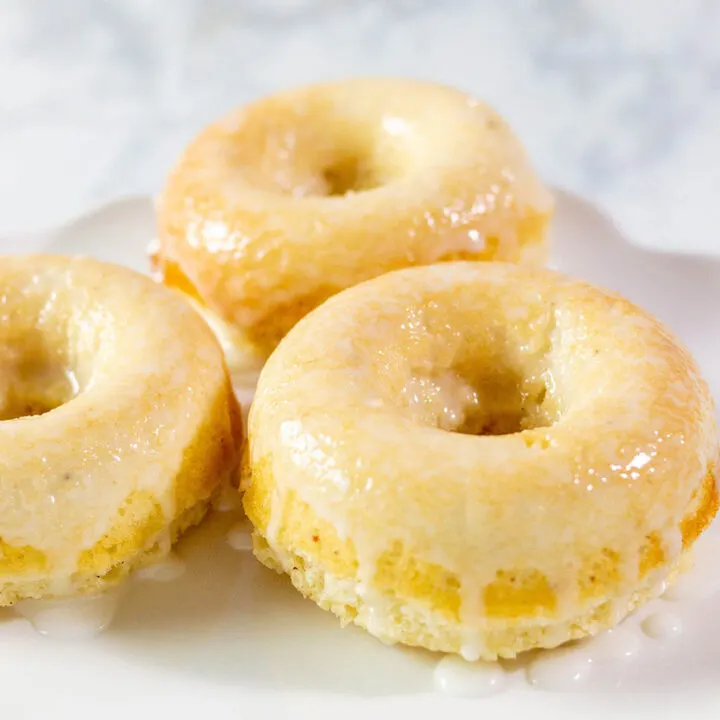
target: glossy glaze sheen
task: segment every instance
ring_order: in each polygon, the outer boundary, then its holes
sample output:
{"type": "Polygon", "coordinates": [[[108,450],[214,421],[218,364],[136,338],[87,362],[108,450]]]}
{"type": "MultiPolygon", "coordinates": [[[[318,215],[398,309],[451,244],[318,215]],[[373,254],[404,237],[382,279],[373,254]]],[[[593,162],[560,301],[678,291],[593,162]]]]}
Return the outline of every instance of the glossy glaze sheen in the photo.
{"type": "Polygon", "coordinates": [[[325,608],[385,639],[490,659],[538,646],[548,647],[615,625],[630,609],[660,592],[664,580],[716,511],[715,467],[718,451],[712,400],[694,361],[665,326],[624,299],[554,273],[504,264],[453,263],[392,273],[342,293],[311,314],[286,337],[263,370],[250,418],[245,507],[256,528],[256,553],[265,563],[290,574],[295,585],[325,608]],[[505,383],[501,399],[517,392],[530,411],[525,430],[495,437],[458,433],[489,402],[485,384],[492,378],[505,383]]]}
{"type": "Polygon", "coordinates": [[[24,598],[72,594],[101,588],[125,575],[151,552],[164,553],[178,532],[201,518],[208,500],[216,488],[236,467],[241,430],[238,410],[219,346],[210,331],[180,295],[132,271],[85,258],[40,255],[0,257],[0,407],[6,419],[0,422],[0,548],[0,605],[24,598]],[[75,378],[70,394],[45,398],[54,409],[35,416],[16,417],[27,410],[23,404],[29,392],[51,394],[64,374],[75,378]]]}
{"type": "Polygon", "coordinates": [[[216,325],[226,321],[243,351],[264,356],[299,318],[332,294],[389,270],[450,259],[493,259],[540,264],[546,256],[545,232],[553,207],[551,197],[533,172],[521,146],[503,120],[489,107],[457,91],[429,83],[405,80],[369,79],[314,85],[279,94],[237,111],[206,129],[187,149],[170,176],[159,201],[159,248],[154,261],[165,281],[199,297],[216,325]]]}

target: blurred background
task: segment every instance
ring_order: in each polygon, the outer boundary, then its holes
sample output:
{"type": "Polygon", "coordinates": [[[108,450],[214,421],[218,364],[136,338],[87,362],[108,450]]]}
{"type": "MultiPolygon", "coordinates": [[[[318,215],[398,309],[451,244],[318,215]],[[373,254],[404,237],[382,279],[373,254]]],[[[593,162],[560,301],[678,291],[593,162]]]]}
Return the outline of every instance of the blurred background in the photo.
{"type": "Polygon", "coordinates": [[[300,82],[362,74],[391,74],[428,78],[455,85],[488,101],[504,114],[521,136],[541,173],[551,182],[586,197],[605,209],[635,242],[666,248],[720,251],[720,0],[61,0],[0,0],[0,235],[51,225],[120,195],[156,193],[176,155],[198,129],[224,111],[253,98],[300,82]]]}

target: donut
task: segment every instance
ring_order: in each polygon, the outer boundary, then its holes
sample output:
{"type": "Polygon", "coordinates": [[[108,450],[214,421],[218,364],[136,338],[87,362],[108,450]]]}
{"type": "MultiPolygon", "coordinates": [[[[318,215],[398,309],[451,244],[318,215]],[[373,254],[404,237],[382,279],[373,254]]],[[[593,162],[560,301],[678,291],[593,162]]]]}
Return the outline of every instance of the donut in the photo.
{"type": "Polygon", "coordinates": [[[84,258],[38,255],[0,257],[0,605],[10,605],[24,599],[74,596],[97,592],[116,584],[132,570],[162,557],[182,531],[200,521],[218,485],[237,477],[241,421],[220,346],[204,322],[179,293],[167,289],[130,270],[84,258]]]}
{"type": "Polygon", "coordinates": [[[252,523],[255,554],[263,564],[289,575],[295,588],[346,623],[355,623],[384,641],[461,654],[468,660],[510,658],[528,649],[553,647],[613,626],[640,604],[659,594],[685,563],[686,552],[717,512],[718,441],[711,395],[691,355],[660,322],[622,297],[549,271],[502,263],[459,262],[396,271],[342,292],[303,319],[280,344],[263,369],[249,421],[249,443],[242,471],[245,509],[252,523]]]}
{"type": "Polygon", "coordinates": [[[391,79],[357,79],[298,88],[256,102],[207,127],[188,147],[170,175],[158,201],[158,239],[151,259],[158,278],[190,295],[223,342],[232,369],[257,370],[283,335],[305,314],[338,291],[391,270],[449,260],[498,260],[541,265],[546,257],[546,232],[553,208],[551,197],[532,169],[521,146],[505,122],[491,108],[458,91],[426,82],[391,79]]]}

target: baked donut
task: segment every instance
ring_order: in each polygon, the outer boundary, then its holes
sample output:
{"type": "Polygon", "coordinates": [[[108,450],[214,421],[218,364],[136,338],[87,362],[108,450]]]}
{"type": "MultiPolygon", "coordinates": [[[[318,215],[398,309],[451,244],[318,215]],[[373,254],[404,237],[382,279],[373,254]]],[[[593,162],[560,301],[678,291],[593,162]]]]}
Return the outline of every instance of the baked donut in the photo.
{"type": "Polygon", "coordinates": [[[533,171],[521,146],[505,122],[489,107],[455,90],[425,82],[390,79],[359,79],[309,86],[272,96],[243,108],[207,128],[190,145],[174,168],[158,201],[158,240],[152,263],[160,279],[189,293],[222,340],[232,369],[256,369],[297,320],[339,290],[394,269],[456,259],[489,260],[542,264],[546,256],[546,232],[552,209],[552,199],[533,171]]]}
{"type": "Polygon", "coordinates": [[[0,606],[28,598],[65,597],[98,591],[117,582],[135,568],[162,556],[181,531],[200,520],[217,485],[236,474],[241,431],[239,411],[231,388],[221,349],[209,329],[181,296],[132,271],[90,259],[39,255],[0,257],[0,606]]]}
{"type": "Polygon", "coordinates": [[[249,422],[249,451],[243,472],[244,506],[254,526],[254,551],[263,564],[289,574],[296,589],[348,623],[354,622],[382,640],[491,660],[597,633],[660,592],[662,583],[676,572],[681,558],[717,512],[718,441],[711,396],[690,354],[661,323],[623,298],[553,272],[508,264],[459,262],[397,271],[344,291],[307,316],[283,340],[262,371],[249,422]]]}

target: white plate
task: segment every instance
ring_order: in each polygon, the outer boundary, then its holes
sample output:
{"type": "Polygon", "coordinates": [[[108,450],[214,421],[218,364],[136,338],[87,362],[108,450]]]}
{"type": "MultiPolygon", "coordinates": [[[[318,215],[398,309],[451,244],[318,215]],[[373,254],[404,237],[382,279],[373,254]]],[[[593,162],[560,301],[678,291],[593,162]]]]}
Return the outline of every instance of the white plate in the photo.
{"type": "MultiPolygon", "coordinates": [[[[249,553],[233,550],[224,539],[234,520],[231,513],[220,515],[182,541],[178,553],[186,562],[187,572],[171,582],[133,581],[112,628],[96,639],[71,641],[42,637],[26,621],[5,610],[0,628],[0,709],[13,712],[13,717],[83,717],[149,716],[235,718],[241,717],[315,719],[337,713],[342,719],[420,715],[468,717],[501,713],[503,718],[525,714],[534,718],[605,718],[612,715],[715,718],[720,707],[720,615],[713,600],[654,601],[626,625],[635,633],[643,616],[665,606],[683,620],[684,633],[669,641],[642,639],[640,655],[606,685],[592,681],[578,692],[545,692],[528,686],[522,667],[508,675],[504,692],[480,700],[449,696],[434,689],[432,674],[438,658],[426,653],[386,647],[356,628],[340,629],[333,617],[300,598],[286,580],[260,567],[249,553]]],[[[621,238],[610,221],[579,199],[561,192],[554,227],[554,266],[621,292],[667,321],[694,351],[718,397],[720,377],[720,259],[653,253],[632,247],[621,238]]],[[[154,231],[152,202],[144,197],[111,203],[57,230],[39,235],[0,240],[0,252],[42,251],[87,254],[146,270],[145,249],[154,231]]],[[[693,573],[717,573],[713,556],[693,573]]]]}

